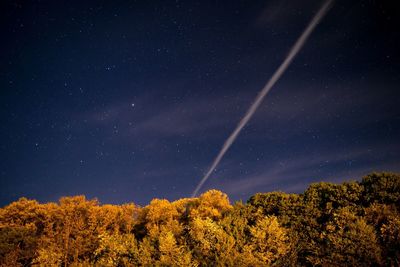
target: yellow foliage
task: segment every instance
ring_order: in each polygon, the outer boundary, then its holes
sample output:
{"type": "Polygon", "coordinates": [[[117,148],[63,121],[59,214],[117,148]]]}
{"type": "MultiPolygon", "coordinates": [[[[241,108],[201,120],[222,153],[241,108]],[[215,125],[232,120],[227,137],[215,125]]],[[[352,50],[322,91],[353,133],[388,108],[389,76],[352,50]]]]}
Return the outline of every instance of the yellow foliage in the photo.
{"type": "Polygon", "coordinates": [[[193,218],[201,217],[202,218],[211,218],[215,220],[222,218],[223,214],[227,213],[233,208],[229,201],[228,196],[220,191],[216,190],[209,190],[201,195],[196,203],[194,203],[195,207],[191,207],[190,213],[190,217],[193,218]]]}
{"type": "Polygon", "coordinates": [[[287,253],[289,249],[289,246],[287,234],[287,230],[280,226],[278,220],[274,215],[270,217],[266,217],[262,219],[257,220],[256,224],[250,228],[250,232],[251,236],[250,241],[245,247],[245,251],[251,252],[261,265],[270,264],[287,253]]]}
{"type": "Polygon", "coordinates": [[[44,248],[40,248],[38,251],[37,256],[34,261],[34,265],[46,267],[44,266],[59,266],[62,262],[63,254],[60,249],[58,249],[55,247],[51,246],[51,247],[44,248]]]}
{"type": "Polygon", "coordinates": [[[146,227],[148,234],[149,238],[157,238],[161,232],[165,230],[169,230],[176,235],[180,235],[183,230],[183,228],[178,219],[180,214],[178,212],[175,205],[174,205],[167,200],[154,199],[144,210],[145,216],[146,227]]]}
{"type": "Polygon", "coordinates": [[[171,221],[179,215],[175,207],[168,200],[162,199],[155,199],[150,202],[150,203],[146,208],[147,212],[146,217],[146,221],[150,224],[154,224],[159,225],[165,222],[171,221]]]}
{"type": "Polygon", "coordinates": [[[84,196],[64,197],[57,203],[40,204],[36,201],[23,198],[0,209],[0,266],[122,266],[330,266],[400,266],[400,208],[399,195],[400,175],[374,174],[361,181],[339,185],[324,183],[314,184],[302,194],[288,194],[277,192],[256,194],[246,204],[237,203],[232,207],[226,194],[216,190],[207,191],[197,198],[188,198],[170,202],[164,199],[155,199],[142,209],[133,204],[115,205],[100,205],[97,200],[87,200],[84,196]]]}
{"type": "Polygon", "coordinates": [[[199,254],[202,259],[207,262],[211,262],[215,261],[224,262],[229,259],[234,248],[235,242],[233,237],[228,235],[223,229],[223,228],[209,218],[201,219],[203,218],[195,218],[192,222],[190,226],[190,235],[196,249],[195,253],[199,254]]]}
{"type": "Polygon", "coordinates": [[[166,231],[161,234],[159,239],[159,243],[160,259],[157,264],[161,266],[191,266],[191,256],[190,252],[186,251],[183,246],[178,246],[175,238],[172,232],[166,231]]]}
{"type": "Polygon", "coordinates": [[[117,266],[134,265],[138,264],[139,252],[135,238],[132,234],[122,234],[124,235],[116,234],[112,235],[104,234],[99,236],[100,240],[99,247],[95,250],[95,255],[97,259],[97,263],[103,266],[117,266]]]}

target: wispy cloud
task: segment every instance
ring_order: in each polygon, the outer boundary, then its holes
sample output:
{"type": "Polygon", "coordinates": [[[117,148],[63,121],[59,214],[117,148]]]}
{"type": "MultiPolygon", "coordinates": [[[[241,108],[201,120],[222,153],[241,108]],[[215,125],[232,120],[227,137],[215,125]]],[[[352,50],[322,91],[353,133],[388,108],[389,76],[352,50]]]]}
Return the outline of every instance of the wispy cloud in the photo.
{"type": "Polygon", "coordinates": [[[253,164],[245,168],[254,168],[253,172],[247,175],[240,172],[239,164],[229,164],[229,171],[216,174],[210,181],[208,187],[216,187],[234,196],[248,195],[256,192],[276,190],[290,192],[300,192],[306,188],[311,182],[324,181],[339,182],[358,179],[368,173],[375,171],[400,171],[400,161],[391,159],[387,161],[385,160],[376,161],[374,160],[377,155],[381,156],[386,154],[395,153],[399,154],[400,149],[400,145],[395,145],[375,144],[372,148],[358,147],[353,147],[349,148],[345,151],[328,151],[322,152],[318,155],[302,155],[302,157],[281,160],[264,164],[253,164]]]}
{"type": "Polygon", "coordinates": [[[121,102],[105,107],[101,111],[88,112],[84,115],[92,124],[107,127],[111,125],[116,125],[121,128],[122,136],[135,136],[152,137],[156,136],[160,138],[166,137],[183,136],[190,136],[194,138],[207,135],[212,136],[217,130],[231,127],[235,121],[235,117],[242,111],[243,105],[243,98],[235,96],[226,97],[222,96],[221,97],[199,98],[189,98],[184,101],[166,105],[157,106],[157,112],[153,111],[151,106],[141,106],[140,98],[133,107],[131,102],[121,102]]]}
{"type": "Polygon", "coordinates": [[[312,8],[317,7],[320,3],[316,1],[310,1],[302,2],[298,1],[280,0],[274,0],[272,1],[268,1],[262,9],[260,13],[256,18],[254,22],[254,26],[261,28],[267,27],[272,25],[276,28],[277,27],[284,27],[291,23],[295,22],[301,14],[300,9],[301,11],[308,10],[313,10],[312,8]]]}
{"type": "MultiPolygon", "coordinates": [[[[379,90],[380,84],[374,85],[377,89],[375,94],[362,95],[362,89],[346,87],[339,88],[327,85],[323,88],[299,83],[298,85],[283,84],[278,92],[272,92],[271,96],[267,98],[250,122],[251,127],[266,127],[272,130],[269,136],[263,132],[263,138],[282,138],[281,131],[285,132],[284,138],[314,128],[319,129],[330,126],[343,127],[353,127],[366,124],[392,116],[396,111],[386,99],[390,99],[390,91],[379,90]],[[358,125],[353,125],[355,120],[358,125]]],[[[195,98],[188,97],[181,101],[166,105],[157,103],[157,112],[153,111],[152,106],[143,106],[140,98],[136,100],[132,108],[132,102],[124,101],[107,106],[100,110],[87,112],[84,116],[92,125],[108,127],[115,125],[119,128],[122,137],[140,136],[146,138],[152,138],[156,136],[160,138],[169,137],[189,136],[193,138],[210,137],[217,135],[226,135],[237,123],[242,113],[248,106],[250,100],[255,96],[250,93],[246,93],[195,98]]]]}

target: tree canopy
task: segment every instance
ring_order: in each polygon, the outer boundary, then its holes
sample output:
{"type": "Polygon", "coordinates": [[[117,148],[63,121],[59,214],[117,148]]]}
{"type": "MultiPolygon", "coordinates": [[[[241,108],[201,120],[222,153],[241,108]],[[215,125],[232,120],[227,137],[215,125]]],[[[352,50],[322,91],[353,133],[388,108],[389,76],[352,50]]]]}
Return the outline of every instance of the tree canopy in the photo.
{"type": "Polygon", "coordinates": [[[154,199],[146,206],[140,207],[132,203],[121,205],[102,205],[95,199],[88,200],[83,196],[62,197],[58,203],[44,203],[22,198],[0,209],[0,266],[230,266],[400,266],[400,175],[392,173],[373,173],[357,181],[338,184],[321,182],[312,184],[301,194],[289,194],[282,192],[256,193],[245,203],[238,202],[231,204],[226,194],[217,190],[210,190],[196,198],[186,198],[171,202],[165,199],[154,199]]]}

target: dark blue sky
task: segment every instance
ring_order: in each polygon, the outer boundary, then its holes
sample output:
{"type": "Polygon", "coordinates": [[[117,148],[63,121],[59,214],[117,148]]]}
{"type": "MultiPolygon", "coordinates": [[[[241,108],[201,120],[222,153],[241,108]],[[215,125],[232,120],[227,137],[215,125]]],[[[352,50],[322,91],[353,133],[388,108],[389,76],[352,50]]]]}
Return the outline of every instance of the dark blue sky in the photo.
{"type": "MultiPolygon", "coordinates": [[[[82,194],[90,198],[96,197],[103,203],[133,202],[143,205],[154,197],[172,200],[190,195],[225,141],[258,92],[273,73],[320,5],[322,1],[268,1],[117,1],[2,1],[0,10],[1,49],[0,60],[0,204],[4,205],[23,196],[41,201],[56,201],[60,196],[82,194]]],[[[252,193],[276,190],[301,193],[311,182],[355,180],[372,171],[400,171],[400,38],[399,34],[400,12],[394,1],[336,1],[335,5],[314,32],[305,46],[240,135],[202,191],[213,188],[227,192],[232,200],[247,199],[252,193]]]]}

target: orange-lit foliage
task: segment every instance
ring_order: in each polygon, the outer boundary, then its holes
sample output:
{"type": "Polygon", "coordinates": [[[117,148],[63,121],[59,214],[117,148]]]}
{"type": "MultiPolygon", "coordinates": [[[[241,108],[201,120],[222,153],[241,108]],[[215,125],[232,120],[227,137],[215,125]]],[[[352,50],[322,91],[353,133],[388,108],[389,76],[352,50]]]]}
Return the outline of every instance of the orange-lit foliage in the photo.
{"type": "Polygon", "coordinates": [[[40,204],[36,201],[23,198],[0,209],[0,266],[222,266],[313,266],[400,266],[400,175],[391,173],[370,174],[361,181],[341,184],[323,183],[312,184],[303,194],[288,194],[280,192],[260,193],[251,197],[247,204],[239,203],[231,205],[226,194],[213,189],[196,198],[185,198],[173,202],[163,199],[154,199],[146,206],[141,208],[133,204],[115,205],[100,205],[97,200],[87,200],[84,196],[64,197],[57,203],[40,204]]]}

